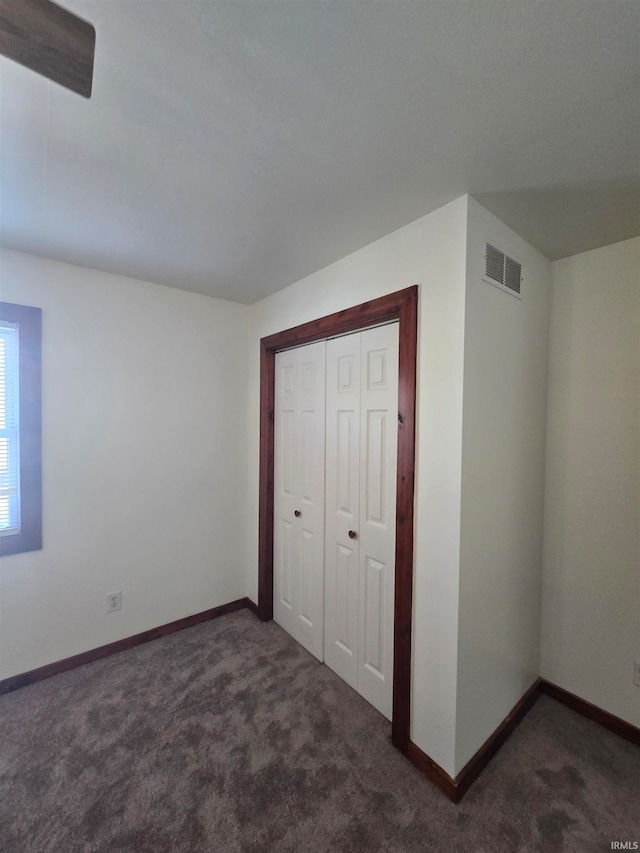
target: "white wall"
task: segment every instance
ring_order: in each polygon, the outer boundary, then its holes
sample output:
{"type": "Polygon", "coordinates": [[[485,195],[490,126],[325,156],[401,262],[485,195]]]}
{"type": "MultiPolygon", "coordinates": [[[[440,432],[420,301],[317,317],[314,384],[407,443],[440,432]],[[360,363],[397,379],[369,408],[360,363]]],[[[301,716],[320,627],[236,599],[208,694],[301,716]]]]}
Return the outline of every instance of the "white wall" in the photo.
{"type": "Polygon", "coordinates": [[[416,487],[414,616],[411,739],[449,773],[454,771],[456,681],[462,393],[467,198],[460,199],[254,305],[250,380],[248,388],[251,426],[249,464],[251,487],[248,588],[250,596],[257,601],[257,550],[259,423],[259,338],[419,282],[418,433],[416,487]]]}
{"type": "Polygon", "coordinates": [[[542,677],[640,727],[640,689],[632,684],[633,662],[640,652],[640,237],[554,263],[550,345],[544,573],[541,659],[542,677]]]}
{"type": "Polygon", "coordinates": [[[246,323],[248,307],[12,252],[0,253],[0,299],[43,308],[43,551],[1,558],[0,565],[0,679],[245,596],[246,576],[238,543],[244,540],[247,498],[246,467],[246,323]],[[105,595],[118,588],[123,592],[123,611],[105,614],[105,595]]]}
{"type": "Polygon", "coordinates": [[[456,742],[456,774],[498,726],[539,675],[539,662],[546,413],[547,353],[551,272],[550,263],[539,253],[471,198],[468,211],[466,308],[465,315],[460,582],[456,742]],[[522,263],[523,284],[521,300],[483,281],[485,246],[488,241],[522,263]]]}

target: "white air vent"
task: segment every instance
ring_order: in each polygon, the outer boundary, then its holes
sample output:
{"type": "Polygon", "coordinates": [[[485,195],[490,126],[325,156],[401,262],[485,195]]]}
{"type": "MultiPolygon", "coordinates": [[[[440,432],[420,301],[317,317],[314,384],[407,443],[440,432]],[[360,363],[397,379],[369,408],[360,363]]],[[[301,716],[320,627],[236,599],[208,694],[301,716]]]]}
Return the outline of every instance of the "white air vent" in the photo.
{"type": "Polygon", "coordinates": [[[487,242],[486,247],[484,280],[520,298],[521,294],[521,264],[487,242]]]}

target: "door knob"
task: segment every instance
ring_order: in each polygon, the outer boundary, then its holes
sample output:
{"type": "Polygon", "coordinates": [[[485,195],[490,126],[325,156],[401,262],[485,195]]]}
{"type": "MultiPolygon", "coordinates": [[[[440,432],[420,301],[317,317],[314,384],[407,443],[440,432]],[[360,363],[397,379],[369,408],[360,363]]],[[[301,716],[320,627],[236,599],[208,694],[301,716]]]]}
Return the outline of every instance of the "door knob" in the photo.
{"type": "Polygon", "coordinates": [[[351,540],[356,539],[357,535],[356,531],[352,530],[349,530],[348,535],[351,540]]]}
{"type": "Polygon", "coordinates": [[[294,512],[294,516],[297,518],[301,516],[301,511],[299,510],[295,510],[294,512]]]}

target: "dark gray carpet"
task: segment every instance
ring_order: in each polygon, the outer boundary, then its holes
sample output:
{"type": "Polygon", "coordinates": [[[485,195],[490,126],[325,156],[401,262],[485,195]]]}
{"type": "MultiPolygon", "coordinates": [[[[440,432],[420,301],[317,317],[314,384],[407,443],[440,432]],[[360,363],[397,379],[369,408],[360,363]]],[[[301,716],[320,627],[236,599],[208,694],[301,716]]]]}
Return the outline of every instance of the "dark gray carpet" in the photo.
{"type": "Polygon", "coordinates": [[[640,840],[640,750],[543,696],[458,806],[451,804],[389,744],[390,724],[330,671],[318,663],[273,623],[261,624],[249,611],[241,611],[0,697],[0,849],[9,853],[97,851],[333,851],[581,851],[610,851],[612,841],[640,840]]]}

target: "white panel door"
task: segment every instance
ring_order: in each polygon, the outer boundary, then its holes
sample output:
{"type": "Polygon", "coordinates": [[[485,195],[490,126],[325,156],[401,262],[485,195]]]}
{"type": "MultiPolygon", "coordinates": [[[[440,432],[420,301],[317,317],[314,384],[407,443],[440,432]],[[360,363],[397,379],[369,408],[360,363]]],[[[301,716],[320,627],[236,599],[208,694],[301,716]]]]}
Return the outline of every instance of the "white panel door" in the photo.
{"type": "Polygon", "coordinates": [[[396,499],[398,390],[398,323],[361,332],[360,488],[359,563],[359,593],[358,692],[390,720],[392,715],[396,499]]]}
{"type": "Polygon", "coordinates": [[[393,324],[327,341],[326,516],[325,568],[325,662],[390,720],[392,712],[393,648],[393,615],[395,568],[395,529],[397,442],[398,324],[393,324]]]}
{"type": "Polygon", "coordinates": [[[325,341],[276,354],[275,367],[274,522],[274,620],[321,661],[323,654],[324,590],[324,494],[325,418],[325,341]]]}
{"type": "Polygon", "coordinates": [[[353,334],[327,341],[326,483],[327,493],[325,562],[325,663],[350,685],[357,690],[358,658],[358,584],[359,543],[357,538],[352,538],[359,525],[360,425],[360,334],[353,334]]]}

